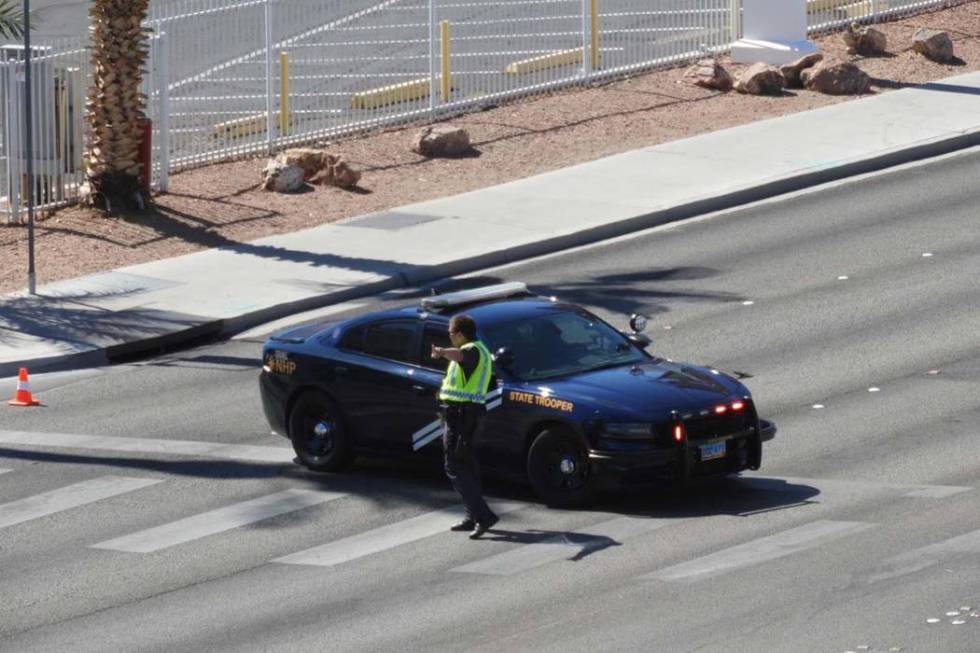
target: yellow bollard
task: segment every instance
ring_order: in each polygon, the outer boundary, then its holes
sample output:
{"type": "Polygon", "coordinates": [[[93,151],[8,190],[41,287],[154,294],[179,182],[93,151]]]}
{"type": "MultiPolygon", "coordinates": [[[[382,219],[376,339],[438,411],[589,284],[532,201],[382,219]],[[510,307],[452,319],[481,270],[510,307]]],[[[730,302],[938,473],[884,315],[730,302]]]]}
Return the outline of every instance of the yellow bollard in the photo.
{"type": "Polygon", "coordinates": [[[450,93],[450,77],[449,54],[449,20],[444,20],[440,22],[441,40],[441,96],[443,102],[448,102],[450,93]]]}
{"type": "Polygon", "coordinates": [[[288,135],[289,123],[290,122],[288,105],[289,101],[289,60],[288,53],[284,51],[280,53],[280,110],[279,112],[280,134],[283,138],[288,135]]]}
{"type": "Polygon", "coordinates": [[[599,59],[598,25],[597,0],[591,0],[590,4],[591,22],[591,45],[590,62],[592,70],[597,70],[599,59]]]}

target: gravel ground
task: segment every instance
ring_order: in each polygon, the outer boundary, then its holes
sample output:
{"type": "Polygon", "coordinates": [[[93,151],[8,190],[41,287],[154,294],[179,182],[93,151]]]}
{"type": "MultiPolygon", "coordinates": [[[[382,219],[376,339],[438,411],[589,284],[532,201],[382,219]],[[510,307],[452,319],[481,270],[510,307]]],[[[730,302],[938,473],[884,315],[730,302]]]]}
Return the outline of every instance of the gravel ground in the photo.
{"type": "MultiPolygon", "coordinates": [[[[724,128],[855,99],[792,89],[780,97],[759,97],[709,91],[682,80],[686,65],[657,71],[584,89],[572,89],[508,104],[453,120],[469,131],[476,153],[465,158],[429,160],[410,152],[409,145],[417,126],[391,129],[335,142],[328,146],[363,172],[360,187],[351,191],[320,187],[295,195],[278,195],[257,189],[264,157],[206,166],[171,176],[171,192],[157,197],[154,209],[141,215],[108,218],[76,206],[39,217],[36,229],[36,265],[39,284],[307,228],[349,217],[482,188],[623,152],[724,128]]],[[[869,58],[847,55],[839,33],[814,38],[824,55],[853,60],[874,79],[873,93],[881,93],[914,84],[980,70],[980,0],[974,0],[954,7],[925,13],[877,26],[888,36],[888,56],[869,58]],[[911,51],[912,34],[920,27],[945,30],[953,37],[958,64],[937,64],[911,51]]],[[[0,226],[0,294],[26,287],[26,226],[0,226]]],[[[721,62],[734,76],[745,68],[722,57],[721,62]]]]}

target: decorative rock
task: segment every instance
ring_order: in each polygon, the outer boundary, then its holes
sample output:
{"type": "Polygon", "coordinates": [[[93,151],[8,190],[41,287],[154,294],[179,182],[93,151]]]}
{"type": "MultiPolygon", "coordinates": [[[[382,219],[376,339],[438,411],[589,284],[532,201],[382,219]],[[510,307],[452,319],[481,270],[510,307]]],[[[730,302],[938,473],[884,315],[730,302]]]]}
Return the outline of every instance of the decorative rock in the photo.
{"type": "Polygon", "coordinates": [[[763,63],[756,63],[751,66],[740,75],[734,87],[737,92],[755,95],[779,95],[784,87],[785,79],[778,69],[773,66],[763,63]]]}
{"type": "Polygon", "coordinates": [[[271,159],[263,171],[264,176],[263,189],[283,193],[296,193],[304,186],[304,171],[300,166],[286,162],[284,157],[279,157],[271,159]]]}
{"type": "Polygon", "coordinates": [[[849,95],[866,93],[870,88],[871,82],[870,77],[853,63],[836,60],[824,60],[813,67],[805,70],[801,74],[801,81],[806,89],[832,95],[849,95]]]}
{"type": "Polygon", "coordinates": [[[415,152],[427,157],[450,156],[457,156],[465,153],[471,149],[469,136],[465,129],[449,125],[435,125],[421,128],[414,138],[411,149],[415,152]]]}
{"type": "Polygon", "coordinates": [[[357,185],[361,177],[361,173],[351,168],[341,157],[325,154],[325,166],[310,179],[311,183],[323,185],[331,185],[343,188],[350,188],[357,185]]]}
{"type": "Polygon", "coordinates": [[[920,28],[915,33],[913,37],[913,49],[934,61],[941,63],[948,63],[954,59],[953,44],[947,32],[920,28]]]}
{"type": "Polygon", "coordinates": [[[706,88],[715,89],[724,92],[731,90],[733,83],[733,79],[726,69],[722,66],[713,58],[707,58],[698,61],[695,65],[689,68],[684,77],[691,80],[693,84],[706,88]]]}
{"type": "Polygon", "coordinates": [[[296,165],[302,168],[304,172],[304,176],[307,181],[311,179],[327,165],[327,157],[331,156],[321,149],[305,148],[293,148],[285,151],[281,155],[287,164],[296,165]]]}
{"type": "Polygon", "coordinates": [[[823,55],[819,53],[812,53],[780,67],[780,72],[784,78],[787,87],[794,88],[798,88],[802,87],[802,83],[800,79],[800,74],[803,70],[812,67],[824,59],[823,55]]]}
{"type": "Polygon", "coordinates": [[[843,40],[848,49],[848,54],[857,54],[865,56],[883,55],[887,49],[887,38],[884,33],[872,27],[863,28],[857,23],[852,23],[842,35],[843,40]]]}

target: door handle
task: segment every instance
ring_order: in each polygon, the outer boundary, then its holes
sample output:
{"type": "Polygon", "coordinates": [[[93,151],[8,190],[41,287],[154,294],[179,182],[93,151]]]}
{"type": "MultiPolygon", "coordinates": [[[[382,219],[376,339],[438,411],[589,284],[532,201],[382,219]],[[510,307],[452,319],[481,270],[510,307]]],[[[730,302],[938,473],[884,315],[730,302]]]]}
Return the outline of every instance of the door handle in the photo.
{"type": "Polygon", "coordinates": [[[337,375],[345,375],[351,370],[346,366],[335,366],[334,371],[337,375]]]}
{"type": "Polygon", "coordinates": [[[428,394],[432,392],[432,390],[426,386],[418,384],[413,384],[412,388],[415,393],[419,395],[424,395],[428,394]]]}

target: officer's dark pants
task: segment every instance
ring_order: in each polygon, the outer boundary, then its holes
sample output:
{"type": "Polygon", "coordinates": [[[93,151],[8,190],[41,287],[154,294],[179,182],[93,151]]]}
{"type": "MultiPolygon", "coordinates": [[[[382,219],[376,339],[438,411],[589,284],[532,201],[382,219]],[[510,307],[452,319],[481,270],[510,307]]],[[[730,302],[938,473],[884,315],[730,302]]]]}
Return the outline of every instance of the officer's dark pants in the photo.
{"type": "Polygon", "coordinates": [[[444,422],[443,442],[446,473],[456,491],[460,494],[465,505],[467,517],[477,523],[489,524],[497,518],[482,497],[479,466],[475,453],[475,439],[482,430],[486,414],[485,406],[479,404],[463,403],[448,403],[441,408],[444,422]]]}

